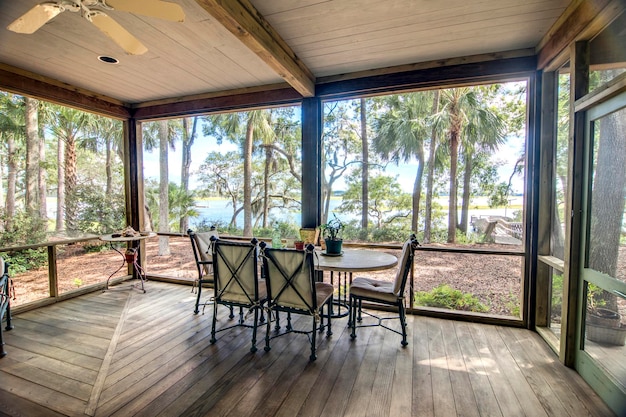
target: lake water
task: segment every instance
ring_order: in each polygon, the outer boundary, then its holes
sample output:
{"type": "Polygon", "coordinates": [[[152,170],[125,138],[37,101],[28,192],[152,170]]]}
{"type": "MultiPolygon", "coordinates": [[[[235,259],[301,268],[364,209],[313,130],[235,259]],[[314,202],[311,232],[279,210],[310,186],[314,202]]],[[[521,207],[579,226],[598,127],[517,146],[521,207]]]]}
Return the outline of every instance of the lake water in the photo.
{"type": "MultiPolygon", "coordinates": [[[[212,199],[199,202],[196,208],[201,216],[190,219],[190,225],[192,228],[203,221],[209,224],[219,222],[228,225],[232,217],[232,208],[228,200],[224,199],[212,199]]],[[[485,203],[479,197],[473,200],[473,206],[476,207],[480,204],[480,208],[470,208],[469,216],[512,216],[514,211],[518,210],[522,203],[521,196],[510,203],[517,208],[485,208],[485,203]]],[[[292,212],[275,209],[269,213],[272,220],[286,221],[290,221],[295,224],[300,224],[301,218],[301,212],[292,212]]],[[[354,220],[359,219],[361,215],[351,214],[337,213],[338,217],[347,222],[354,220]]],[[[331,214],[341,203],[341,198],[333,198],[330,202],[330,208],[331,214]]],[[[243,228],[243,213],[240,213],[237,218],[237,225],[243,228]]],[[[438,203],[445,207],[447,200],[443,199],[438,203]]]]}

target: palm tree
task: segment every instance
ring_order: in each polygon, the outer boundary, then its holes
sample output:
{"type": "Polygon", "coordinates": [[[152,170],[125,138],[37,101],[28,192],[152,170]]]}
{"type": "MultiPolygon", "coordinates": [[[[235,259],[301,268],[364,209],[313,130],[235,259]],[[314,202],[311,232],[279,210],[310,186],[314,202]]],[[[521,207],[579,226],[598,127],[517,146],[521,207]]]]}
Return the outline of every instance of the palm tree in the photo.
{"type": "Polygon", "coordinates": [[[225,138],[239,145],[242,151],[243,165],[243,205],[244,219],[243,236],[252,236],[252,217],[253,213],[252,194],[252,162],[255,138],[260,138],[273,137],[270,121],[270,110],[253,110],[255,111],[223,114],[212,116],[206,119],[205,134],[214,134],[218,137],[218,142],[225,138]]]}
{"type": "Polygon", "coordinates": [[[432,104],[432,95],[428,93],[410,93],[401,95],[392,95],[385,99],[388,109],[377,121],[376,125],[377,135],[374,139],[373,144],[374,150],[385,160],[397,163],[410,161],[414,158],[418,160],[412,195],[412,212],[411,229],[417,232],[425,158],[424,144],[429,136],[429,131],[427,122],[432,104]]]}
{"type": "MultiPolygon", "coordinates": [[[[471,188],[471,182],[474,166],[474,161],[484,153],[491,153],[504,143],[506,130],[504,119],[498,113],[485,106],[481,106],[468,113],[467,118],[467,123],[464,128],[461,144],[464,164],[463,183],[463,189],[461,218],[459,229],[466,233],[468,228],[468,223],[471,188]]],[[[487,100],[499,91],[499,85],[484,87],[475,87],[478,94],[478,99],[482,102],[487,100]]]]}
{"type": "MultiPolygon", "coordinates": [[[[182,152],[181,175],[181,192],[185,193],[189,193],[189,184],[190,168],[192,160],[191,156],[191,152],[196,136],[198,122],[199,116],[194,116],[190,125],[191,118],[182,118],[182,152]]],[[[179,220],[179,230],[184,233],[188,228],[189,215],[183,214],[179,220]]],[[[190,204],[193,205],[193,199],[190,204]]]]}
{"type": "Polygon", "coordinates": [[[39,209],[39,183],[38,185],[40,166],[40,149],[39,126],[38,113],[39,101],[28,97],[24,97],[25,120],[26,140],[26,162],[25,195],[26,211],[30,217],[39,217],[40,214],[39,209]]]}
{"type": "Polygon", "coordinates": [[[77,203],[75,193],[77,178],[77,147],[79,142],[86,138],[86,128],[93,120],[94,116],[84,112],[63,106],[53,105],[53,123],[49,127],[59,142],[59,168],[56,230],[60,231],[66,227],[69,231],[77,231],[77,203]],[[64,150],[63,155],[60,154],[64,150]]]}
{"type": "Polygon", "coordinates": [[[447,238],[448,244],[456,241],[457,217],[457,198],[458,186],[457,177],[459,153],[460,146],[464,137],[465,129],[474,130],[473,134],[486,138],[489,134],[489,130],[499,130],[490,124],[496,124],[497,117],[493,116],[484,103],[484,98],[480,93],[480,87],[460,87],[462,88],[446,89],[441,91],[441,99],[440,117],[445,127],[450,161],[449,185],[448,229],[447,238]],[[479,133],[476,133],[475,127],[479,128],[479,133]]]}
{"type": "MultiPolygon", "coordinates": [[[[159,213],[158,232],[165,233],[169,232],[169,165],[168,152],[169,148],[174,148],[174,144],[180,129],[180,123],[176,120],[162,120],[156,122],[146,123],[142,130],[142,135],[144,143],[144,149],[150,151],[158,147],[159,151],[159,203],[158,207],[159,213]]],[[[169,246],[169,236],[159,236],[159,244],[158,255],[161,256],[169,255],[170,251],[169,246]]]]}
{"type": "Polygon", "coordinates": [[[434,182],[435,168],[442,163],[438,157],[440,153],[439,142],[440,135],[439,124],[436,117],[439,113],[440,94],[440,90],[434,90],[433,95],[433,99],[431,111],[431,134],[428,145],[429,153],[427,167],[426,190],[426,197],[424,225],[424,237],[423,239],[425,243],[430,243],[431,239],[432,217],[432,206],[434,194],[434,182]]]}

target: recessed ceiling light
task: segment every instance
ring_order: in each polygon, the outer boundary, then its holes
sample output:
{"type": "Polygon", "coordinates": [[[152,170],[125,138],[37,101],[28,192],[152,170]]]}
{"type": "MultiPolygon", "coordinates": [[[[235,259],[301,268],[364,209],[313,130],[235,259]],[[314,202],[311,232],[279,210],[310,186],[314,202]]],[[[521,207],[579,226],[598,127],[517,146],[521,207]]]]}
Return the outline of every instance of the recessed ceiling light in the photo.
{"type": "Polygon", "coordinates": [[[104,63],[111,64],[118,64],[119,62],[116,58],[108,56],[98,56],[98,60],[99,60],[104,63]]]}

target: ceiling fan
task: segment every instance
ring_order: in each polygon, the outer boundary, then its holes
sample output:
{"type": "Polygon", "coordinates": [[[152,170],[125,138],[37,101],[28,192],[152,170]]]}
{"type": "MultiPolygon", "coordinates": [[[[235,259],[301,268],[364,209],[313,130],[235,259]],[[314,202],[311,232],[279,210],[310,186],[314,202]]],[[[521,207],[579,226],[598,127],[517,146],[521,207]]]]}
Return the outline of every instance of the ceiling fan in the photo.
{"type": "Polygon", "coordinates": [[[122,48],[129,54],[139,56],[148,50],[142,43],[102,10],[118,10],[183,23],[185,16],[184,12],[178,4],[159,0],[58,0],[38,4],[7,26],[7,29],[17,33],[32,34],[57,15],[65,11],[79,13],[122,48]]]}

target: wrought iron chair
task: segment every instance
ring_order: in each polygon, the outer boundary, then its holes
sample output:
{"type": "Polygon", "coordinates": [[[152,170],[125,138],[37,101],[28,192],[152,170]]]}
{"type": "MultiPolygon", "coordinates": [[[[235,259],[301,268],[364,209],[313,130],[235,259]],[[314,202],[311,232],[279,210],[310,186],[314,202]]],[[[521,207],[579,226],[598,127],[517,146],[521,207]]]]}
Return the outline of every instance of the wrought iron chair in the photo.
{"type": "Polygon", "coordinates": [[[410,239],[404,243],[402,251],[401,259],[394,282],[387,282],[365,277],[358,277],[353,280],[350,287],[350,314],[349,325],[351,328],[351,338],[356,339],[356,327],[363,327],[380,326],[399,334],[402,335],[402,346],[408,346],[406,324],[406,314],[404,304],[404,294],[408,275],[413,263],[415,250],[419,244],[416,239],[415,235],[411,235],[410,239]],[[390,317],[380,317],[372,313],[362,311],[362,302],[364,300],[371,303],[393,306],[398,308],[398,316],[390,317]],[[401,332],[385,325],[384,320],[399,319],[401,327],[401,332]],[[362,322],[362,313],[375,318],[378,322],[375,324],[356,324],[362,322]]]}
{"type": "Polygon", "coordinates": [[[270,340],[289,333],[307,334],[311,345],[310,361],[314,361],[316,357],[316,331],[324,331],[324,318],[327,318],[327,337],[332,336],[331,321],[333,285],[315,281],[315,271],[313,259],[314,246],[309,244],[304,251],[268,248],[263,241],[260,245],[263,262],[264,274],[266,279],[268,299],[267,303],[268,317],[266,328],[266,342],[265,351],[270,351],[270,340]],[[291,313],[312,316],[312,327],[310,331],[295,330],[291,324],[291,313]],[[288,312],[286,331],[280,333],[279,320],[278,316],[279,312],[288,312]],[[271,321],[272,313],[275,313],[275,334],[271,336],[271,321]],[[327,314],[323,314],[323,306],[327,306],[327,314]]]}
{"type": "Polygon", "coordinates": [[[195,232],[190,229],[187,232],[190,238],[198,273],[198,279],[195,280],[192,292],[197,287],[197,298],[194,310],[194,314],[198,314],[200,305],[204,307],[212,303],[211,301],[200,303],[203,284],[208,284],[213,285],[214,281],[213,274],[213,261],[211,243],[211,237],[219,235],[213,226],[209,232],[195,232]]]}
{"type": "Polygon", "coordinates": [[[1,323],[3,318],[6,316],[6,325],[5,330],[9,331],[13,328],[11,321],[10,301],[11,297],[11,280],[8,275],[8,263],[7,265],[1,257],[0,259],[0,273],[2,274],[0,278],[0,358],[4,357],[7,353],[4,349],[4,342],[1,323]]]}
{"type": "Polygon", "coordinates": [[[258,279],[258,264],[257,260],[258,242],[255,238],[249,243],[226,241],[213,236],[211,239],[212,245],[214,276],[214,312],[212,320],[211,343],[216,343],[216,333],[239,326],[252,328],[252,341],[251,352],[256,352],[256,337],[258,325],[264,322],[263,304],[266,300],[266,287],[264,282],[258,279]],[[239,318],[236,324],[216,330],[218,305],[223,305],[231,307],[230,319],[234,318],[232,307],[239,307],[239,318]],[[245,323],[249,313],[254,315],[252,324],[245,323]],[[244,309],[248,309],[248,313],[244,316],[244,309]]]}

